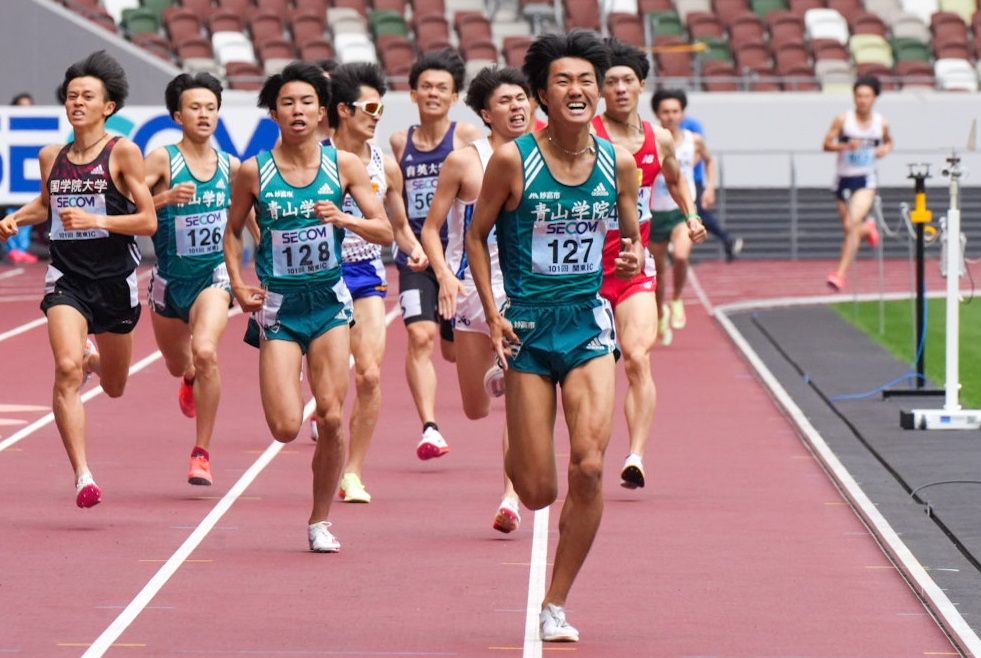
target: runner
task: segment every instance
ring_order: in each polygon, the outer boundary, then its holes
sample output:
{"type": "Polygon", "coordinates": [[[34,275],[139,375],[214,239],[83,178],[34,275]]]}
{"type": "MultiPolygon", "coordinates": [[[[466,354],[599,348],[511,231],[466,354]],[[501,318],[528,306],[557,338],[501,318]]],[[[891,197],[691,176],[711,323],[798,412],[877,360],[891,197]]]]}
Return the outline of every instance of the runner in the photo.
{"type": "MultiPolygon", "coordinates": [[[[351,351],[354,357],[355,379],[357,397],[350,415],[348,456],[340,483],[340,495],[344,501],[368,503],[372,500],[363,483],[363,465],[381,409],[380,369],[385,349],[386,330],[384,298],[388,288],[380,245],[371,243],[349,229],[344,238],[342,253],[344,280],[353,298],[354,325],[351,330],[351,351]]],[[[408,254],[408,267],[415,271],[423,270],[429,265],[421,245],[409,227],[402,198],[401,174],[395,160],[369,141],[373,139],[384,109],[382,98],[386,91],[384,72],[375,64],[353,63],[340,66],[332,72],[331,83],[332,100],[328,112],[330,124],[336,128],[331,142],[339,150],[355,154],[367,168],[376,196],[385,204],[396,240],[401,250],[408,254]]],[[[342,211],[356,218],[363,214],[350,196],[345,196],[342,211]]]]}
{"type": "Polygon", "coordinates": [[[547,507],[558,498],[558,487],[553,436],[559,383],[570,437],[569,485],[563,507],[551,581],[542,604],[540,628],[543,641],[578,641],[579,632],[567,622],[564,608],[570,588],[589,551],[602,517],[602,466],[613,418],[615,334],[611,308],[599,294],[603,276],[601,245],[606,235],[606,220],[618,213],[623,247],[616,264],[617,274],[630,280],[640,271],[643,255],[637,216],[638,183],[634,158],[626,151],[590,134],[590,123],[597,109],[603,77],[610,64],[609,51],[594,33],[576,30],[569,34],[540,36],[528,49],[523,69],[549,118],[548,127],[501,146],[489,161],[467,242],[471,268],[498,356],[505,364],[506,412],[510,445],[504,464],[523,503],[532,510],[547,507]],[[487,239],[496,227],[501,269],[508,300],[502,315],[494,299],[487,239]]]}
{"type": "MultiPolygon", "coordinates": [[[[651,101],[652,110],[663,128],[671,133],[674,144],[674,153],[680,167],[680,173],[688,184],[679,186],[679,191],[687,191],[682,200],[669,190],[663,173],[656,179],[652,199],[652,222],[649,248],[654,257],[659,284],[656,293],[661,314],[657,325],[664,346],[670,345],[673,339],[673,331],[686,327],[686,314],[681,297],[686,281],[693,239],[688,224],[692,219],[700,219],[693,200],[696,194],[693,167],[700,161],[711,162],[711,156],[702,137],[680,127],[687,104],[685,91],[660,89],[654,94],[651,101]],[[672,273],[672,293],[669,306],[665,299],[665,288],[669,263],[669,248],[672,273]]],[[[715,169],[710,165],[708,169],[710,178],[715,169]]],[[[714,181],[710,180],[707,185],[714,189],[714,181]]]]}
{"type": "Polygon", "coordinates": [[[319,436],[313,458],[313,504],[307,531],[311,551],[337,552],[341,544],[330,531],[329,512],[343,462],[342,416],[349,375],[350,344],[348,326],[352,318],[350,295],[341,277],[341,246],[346,228],[377,244],[389,244],[394,237],[363,164],[357,156],[319,144],[317,128],[330,101],[329,85],[317,66],[295,62],[267,79],[259,94],[259,107],[267,108],[282,133],[281,144],[244,162],[236,181],[225,236],[225,257],[234,296],[260,328],[260,392],[267,424],[275,440],[288,443],[298,435],[303,418],[300,376],[304,354],[308,367],[310,385],[315,399],[319,436]],[[261,234],[255,265],[262,287],[246,284],[241,271],[242,232],[253,205],[261,234]],[[357,219],[339,210],[346,192],[351,195],[366,217],[357,219]]]}
{"type": "Polygon", "coordinates": [[[196,440],[191,453],[188,483],[195,485],[211,485],[210,448],[221,392],[217,347],[226,327],[231,299],[230,284],[223,257],[222,241],[231,195],[231,186],[240,165],[238,159],[210,146],[216,128],[222,93],[221,83],[208,73],[186,74],[177,75],[165,88],[165,101],[169,114],[182,127],[183,135],[179,143],[153,150],[146,159],[146,183],[151,190],[158,215],[158,229],[153,238],[157,262],[151,279],[149,301],[155,338],[170,374],[181,379],[177,397],[183,415],[196,419],[196,440]]]}
{"type": "MultiPolygon", "coordinates": [[[[604,277],[601,293],[613,307],[619,346],[623,355],[628,384],[624,408],[629,435],[629,452],[621,471],[621,485],[632,489],[645,486],[644,454],[653,421],[656,401],[656,389],[651,373],[650,354],[656,342],[658,308],[655,291],[656,281],[652,259],[647,260],[644,270],[633,279],[625,280],[616,276],[615,265],[620,249],[620,232],[614,220],[608,223],[603,259],[604,277]]],[[[596,134],[633,153],[640,185],[638,208],[642,244],[648,247],[651,224],[650,203],[654,180],[661,171],[663,159],[667,188],[674,197],[683,197],[683,187],[678,171],[671,134],[663,128],[656,128],[639,117],[638,104],[650,67],[646,54],[640,49],[611,38],[606,41],[611,57],[611,67],[606,74],[602,91],[606,108],[605,114],[594,118],[592,124],[596,134]]],[[[699,241],[699,232],[704,232],[693,220],[692,241],[699,241]]]]}
{"type": "MultiPolygon", "coordinates": [[[[482,119],[490,130],[490,135],[452,152],[444,162],[435,195],[422,231],[422,240],[439,283],[439,312],[442,317],[453,318],[457,374],[465,414],[471,419],[485,418],[490,412],[490,397],[503,395],[503,371],[495,364],[495,355],[481,304],[470,271],[464,244],[488,159],[496,148],[527,132],[531,121],[530,90],[522,73],[514,68],[485,68],[480,71],[470,84],[465,101],[482,119]],[[440,235],[448,222],[448,239],[445,255],[440,235]]],[[[492,526],[505,534],[516,530],[520,524],[520,510],[517,494],[506,475],[504,493],[492,526]]],[[[500,306],[506,301],[493,231],[489,243],[493,290],[496,306],[500,306]]],[[[507,432],[505,428],[503,441],[505,455],[507,451],[507,432]]]]}
{"type": "MultiPolygon", "coordinates": [[[[404,199],[412,231],[418,238],[432,201],[442,164],[451,151],[483,136],[476,126],[450,121],[448,113],[457,100],[465,75],[464,61],[451,50],[423,54],[412,67],[409,77],[411,100],[418,106],[419,124],[393,134],[389,141],[405,182],[404,199]]],[[[395,256],[399,272],[400,305],[409,340],[405,366],[408,385],[422,425],[422,437],[416,448],[417,457],[424,460],[444,456],[449,448],[436,423],[435,407],[437,391],[437,378],[432,356],[437,337],[441,337],[441,352],[447,360],[454,361],[451,318],[438,317],[438,283],[432,268],[417,272],[408,267],[406,254],[399,250],[395,256]]],[[[445,231],[441,236],[445,246],[445,231]]]]}
{"type": "Polygon", "coordinates": [[[48,332],[55,363],[53,413],[75,477],[77,506],[87,509],[99,503],[103,494],[91,475],[86,453],[86,415],[79,391],[91,372],[99,375],[102,388],[111,399],[123,395],[132,355],[134,330],[140,316],[136,269],[142,257],[133,236],[154,234],[157,224],[152,197],[144,181],[144,160],[137,145],[123,138],[109,136],[105,121],[123,107],[129,88],[123,68],[102,50],[68,67],[58,93],[75,137],[68,145],[49,145],[40,151],[41,195],[0,223],[0,240],[10,237],[20,225],[35,225],[51,217],[51,263],[48,268],[41,308],[48,318],[48,332]],[[94,334],[95,342],[87,341],[87,334],[94,334]]]}
{"type": "Polygon", "coordinates": [[[824,150],[838,153],[834,191],[837,209],[842,223],[844,234],[838,268],[827,276],[826,284],[837,293],[845,288],[848,271],[855,260],[862,238],[874,247],[880,243],[880,235],[874,219],[869,217],[877,193],[876,162],[893,151],[893,142],[888,122],[880,113],[872,111],[882,85],[876,77],[867,75],[858,77],[853,87],[854,109],[837,115],[824,139],[824,150]]]}

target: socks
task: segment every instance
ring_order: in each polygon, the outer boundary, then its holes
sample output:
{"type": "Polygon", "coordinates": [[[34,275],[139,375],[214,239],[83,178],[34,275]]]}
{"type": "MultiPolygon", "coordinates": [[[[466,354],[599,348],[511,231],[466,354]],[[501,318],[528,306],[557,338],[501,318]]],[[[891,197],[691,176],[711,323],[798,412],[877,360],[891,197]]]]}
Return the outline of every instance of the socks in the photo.
{"type": "Polygon", "coordinates": [[[206,459],[210,461],[210,456],[208,451],[200,447],[196,447],[192,450],[191,457],[192,458],[199,456],[203,456],[206,459]]]}
{"type": "Polygon", "coordinates": [[[430,427],[437,431],[439,431],[437,424],[433,422],[425,422],[423,426],[423,432],[425,432],[430,427]]]}

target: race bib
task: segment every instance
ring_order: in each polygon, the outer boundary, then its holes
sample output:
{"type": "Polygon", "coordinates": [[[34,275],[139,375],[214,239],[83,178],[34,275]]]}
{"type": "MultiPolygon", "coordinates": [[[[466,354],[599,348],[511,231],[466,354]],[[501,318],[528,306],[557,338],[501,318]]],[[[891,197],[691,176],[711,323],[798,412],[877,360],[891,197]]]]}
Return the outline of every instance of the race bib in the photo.
{"type": "Polygon", "coordinates": [[[410,179],[406,180],[407,215],[410,219],[423,220],[426,218],[435,193],[438,177],[434,176],[410,179]]]}
{"type": "Polygon", "coordinates": [[[334,227],[325,224],[292,230],[271,230],[273,263],[273,274],[278,277],[287,276],[298,276],[314,274],[333,269],[339,266],[334,247],[334,227]]]}
{"type": "Polygon", "coordinates": [[[639,221],[642,222],[649,221],[652,215],[651,210],[652,187],[648,186],[639,188],[638,201],[638,211],[639,221]]]}
{"type": "Polygon", "coordinates": [[[853,167],[863,168],[870,167],[875,164],[875,152],[873,147],[863,147],[856,150],[846,152],[846,160],[847,164],[853,167]]]}
{"type": "Polygon", "coordinates": [[[598,219],[564,221],[536,222],[533,230],[532,245],[532,269],[534,273],[557,276],[572,274],[585,274],[598,272],[601,268],[603,247],[606,229],[606,222],[598,219]]]}
{"type": "Polygon", "coordinates": [[[216,211],[187,215],[179,215],[175,217],[175,234],[177,255],[183,257],[206,255],[222,251],[223,247],[223,235],[227,220],[226,210],[222,209],[216,211]]]}
{"type": "Polygon", "coordinates": [[[52,210],[52,223],[50,233],[50,240],[82,240],[97,239],[109,237],[109,231],[95,228],[84,230],[66,230],[60,216],[61,211],[71,208],[77,208],[92,214],[106,216],[106,202],[104,194],[86,194],[64,195],[60,194],[50,196],[50,206],[52,210]]]}

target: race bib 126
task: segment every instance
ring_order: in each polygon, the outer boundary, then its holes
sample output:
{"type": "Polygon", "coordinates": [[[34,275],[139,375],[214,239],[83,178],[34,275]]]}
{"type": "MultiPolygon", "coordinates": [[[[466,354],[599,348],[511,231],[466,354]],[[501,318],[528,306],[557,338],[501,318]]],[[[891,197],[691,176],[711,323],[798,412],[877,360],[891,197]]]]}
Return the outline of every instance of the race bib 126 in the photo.
{"type": "Polygon", "coordinates": [[[183,257],[206,255],[222,251],[223,245],[223,235],[227,220],[226,210],[222,209],[210,212],[187,215],[179,215],[175,217],[175,234],[177,255],[183,257]]]}

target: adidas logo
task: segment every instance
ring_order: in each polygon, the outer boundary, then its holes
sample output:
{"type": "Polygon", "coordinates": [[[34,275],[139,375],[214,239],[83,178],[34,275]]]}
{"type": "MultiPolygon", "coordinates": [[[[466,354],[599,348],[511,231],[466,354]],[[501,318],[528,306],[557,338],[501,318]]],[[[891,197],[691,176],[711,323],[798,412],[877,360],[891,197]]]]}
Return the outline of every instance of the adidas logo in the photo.
{"type": "Polygon", "coordinates": [[[333,194],[333,190],[328,183],[324,183],[317,191],[317,195],[324,195],[333,194]]]}
{"type": "Polygon", "coordinates": [[[219,180],[219,181],[216,185],[217,190],[218,189],[226,189],[226,185],[224,181],[225,180],[219,180]]]}
{"type": "Polygon", "coordinates": [[[89,172],[92,175],[105,175],[105,172],[103,167],[101,163],[89,172]]]}
{"type": "Polygon", "coordinates": [[[407,154],[404,159],[405,159],[406,162],[410,162],[413,161],[413,157],[411,153],[409,154],[407,154]]]}
{"type": "Polygon", "coordinates": [[[606,187],[605,187],[601,181],[591,192],[591,196],[595,197],[602,196],[607,196],[609,193],[606,187]]]}

